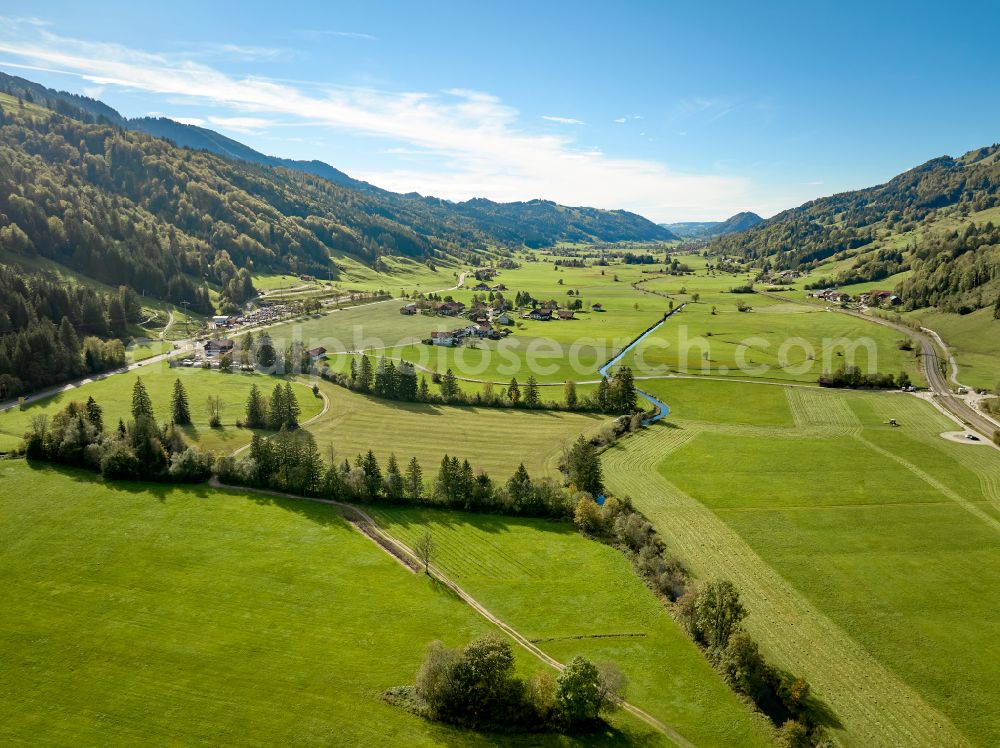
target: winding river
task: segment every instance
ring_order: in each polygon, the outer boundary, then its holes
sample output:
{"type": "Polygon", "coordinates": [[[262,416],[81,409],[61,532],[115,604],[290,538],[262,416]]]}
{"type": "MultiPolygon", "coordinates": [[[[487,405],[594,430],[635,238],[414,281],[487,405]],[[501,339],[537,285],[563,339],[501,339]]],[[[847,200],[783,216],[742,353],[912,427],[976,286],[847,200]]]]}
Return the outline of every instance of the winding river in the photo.
{"type": "MultiPolygon", "coordinates": [[[[623,359],[626,354],[663,325],[675,314],[683,309],[687,304],[682,304],[666,313],[662,319],[642,333],[599,369],[598,373],[602,377],[608,376],[609,370],[623,359]]],[[[651,404],[657,411],[653,416],[643,421],[645,426],[660,420],[670,413],[669,407],[664,403],[647,392],[637,388],[637,393],[651,404]]]]}

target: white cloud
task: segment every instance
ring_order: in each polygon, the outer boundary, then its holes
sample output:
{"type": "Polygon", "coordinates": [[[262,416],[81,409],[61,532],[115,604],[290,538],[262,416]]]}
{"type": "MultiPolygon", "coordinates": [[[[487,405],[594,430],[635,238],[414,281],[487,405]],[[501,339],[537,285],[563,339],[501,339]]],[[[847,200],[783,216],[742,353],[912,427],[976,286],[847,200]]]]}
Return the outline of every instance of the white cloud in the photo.
{"type": "Polygon", "coordinates": [[[620,117],[613,120],[615,123],[622,124],[627,122],[627,118],[625,117],[620,117]]]}
{"type": "Polygon", "coordinates": [[[370,41],[374,41],[378,38],[371,34],[359,32],[343,31],[323,29],[302,29],[295,32],[301,37],[306,39],[313,40],[329,37],[349,38],[370,41]]]}
{"type": "Polygon", "coordinates": [[[582,120],[571,118],[547,115],[543,115],[541,119],[560,124],[571,125],[581,125],[585,124],[582,120]]]}
{"type": "Polygon", "coordinates": [[[258,134],[270,127],[279,124],[274,120],[265,118],[240,116],[232,117],[226,117],[211,115],[207,117],[208,122],[215,126],[237,132],[247,134],[258,134]]]}
{"type": "Polygon", "coordinates": [[[746,207],[749,181],[729,176],[676,173],[660,162],[611,156],[581,148],[567,135],[526,131],[517,110],[489,93],[460,88],[437,92],[399,92],[327,86],[320,94],[289,84],[253,76],[235,77],[179,54],[152,53],[115,44],[90,42],[58,36],[41,27],[28,32],[23,28],[0,30],[0,51],[30,63],[70,71],[91,84],[153,94],[164,99],[229,111],[230,117],[218,117],[219,126],[255,131],[274,123],[314,126],[385,141],[379,148],[402,147],[434,158],[421,160],[419,169],[411,169],[402,155],[398,167],[354,175],[389,189],[420,192],[452,199],[486,196],[503,201],[542,197],[569,204],[631,209],[658,221],[708,209],[724,216],[746,207]]]}

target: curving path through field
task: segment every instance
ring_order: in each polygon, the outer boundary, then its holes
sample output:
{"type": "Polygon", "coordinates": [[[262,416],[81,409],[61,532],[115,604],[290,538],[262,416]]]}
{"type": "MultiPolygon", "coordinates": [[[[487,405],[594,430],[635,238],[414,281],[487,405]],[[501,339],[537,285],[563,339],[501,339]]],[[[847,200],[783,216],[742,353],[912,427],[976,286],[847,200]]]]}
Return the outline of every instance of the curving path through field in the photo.
{"type": "MultiPolygon", "coordinates": [[[[418,554],[406,544],[382,528],[373,517],[357,506],[329,499],[311,498],[273,491],[223,484],[214,475],[208,483],[215,489],[228,489],[291,500],[321,503],[335,507],[343,519],[411,569],[418,570],[423,566],[418,554]]],[[[467,592],[434,563],[430,563],[427,570],[428,575],[449,589],[486,620],[499,628],[525,650],[542,662],[561,672],[565,666],[547,654],[529,639],[491,612],[467,592]]],[[[674,728],[633,704],[623,701],[621,708],[660,732],[681,748],[697,748],[674,728]]]]}

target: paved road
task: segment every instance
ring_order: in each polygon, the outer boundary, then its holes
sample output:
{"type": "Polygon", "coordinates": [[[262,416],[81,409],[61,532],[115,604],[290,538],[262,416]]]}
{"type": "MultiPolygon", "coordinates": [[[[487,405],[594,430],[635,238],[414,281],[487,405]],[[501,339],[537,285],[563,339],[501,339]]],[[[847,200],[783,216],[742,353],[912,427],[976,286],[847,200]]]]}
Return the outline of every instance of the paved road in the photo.
{"type": "Polygon", "coordinates": [[[991,439],[998,426],[990,419],[970,406],[964,399],[954,394],[941,370],[941,360],[937,347],[929,334],[891,321],[860,313],[841,310],[845,313],[904,333],[918,342],[921,347],[921,357],[922,369],[931,389],[936,396],[939,404],[952,415],[968,427],[977,432],[985,439],[991,439]]]}

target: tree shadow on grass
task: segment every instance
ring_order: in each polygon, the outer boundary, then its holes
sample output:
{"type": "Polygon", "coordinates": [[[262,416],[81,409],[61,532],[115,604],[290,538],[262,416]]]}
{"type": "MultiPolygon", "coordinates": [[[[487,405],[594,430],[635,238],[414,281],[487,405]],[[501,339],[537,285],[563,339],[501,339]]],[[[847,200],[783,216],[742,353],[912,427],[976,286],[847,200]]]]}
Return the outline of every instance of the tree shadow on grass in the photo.
{"type": "MultiPolygon", "coordinates": [[[[810,691],[801,705],[799,709],[801,717],[810,722],[832,730],[841,730],[845,726],[829,705],[810,691]]],[[[781,668],[775,668],[776,672],[780,681],[787,684],[792,683],[796,677],[781,668]]]]}
{"type": "Polygon", "coordinates": [[[161,503],[165,503],[174,492],[182,491],[187,495],[205,499],[210,498],[214,490],[206,483],[176,483],[123,480],[106,480],[96,473],[87,469],[67,466],[43,461],[25,460],[31,470],[56,473],[80,485],[101,486],[112,492],[134,494],[149,494],[155,496],[161,503]]]}
{"type": "Polygon", "coordinates": [[[570,521],[550,518],[538,518],[483,512],[477,512],[437,505],[413,505],[380,503],[358,506],[379,518],[385,519],[405,530],[413,527],[422,528],[431,522],[442,527],[452,529],[467,525],[485,533],[496,534],[509,531],[512,527],[527,527],[562,534],[576,534],[575,528],[570,521]]]}

